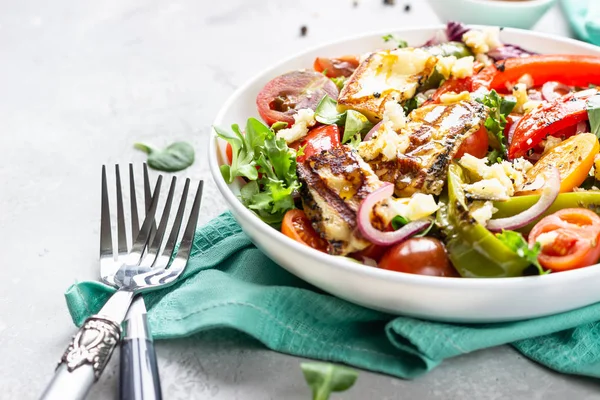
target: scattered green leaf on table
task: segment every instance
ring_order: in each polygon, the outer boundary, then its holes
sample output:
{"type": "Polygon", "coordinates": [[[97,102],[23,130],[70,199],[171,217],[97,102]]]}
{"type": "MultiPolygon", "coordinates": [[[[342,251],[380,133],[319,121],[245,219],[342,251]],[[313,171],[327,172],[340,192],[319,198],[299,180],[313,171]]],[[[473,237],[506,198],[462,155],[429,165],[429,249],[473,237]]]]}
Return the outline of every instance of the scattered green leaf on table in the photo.
{"type": "Polygon", "coordinates": [[[193,147],[188,142],[176,142],[163,149],[157,149],[148,145],[140,143],[135,143],[134,147],[148,154],[148,166],[156,170],[168,172],[175,172],[183,170],[193,164],[195,155],[193,147]]]}
{"type": "Polygon", "coordinates": [[[306,381],[312,389],[313,395],[313,400],[327,400],[332,392],[340,392],[349,389],[355,382],[358,376],[358,372],[350,368],[329,363],[312,363],[301,363],[301,368],[306,381]]]}

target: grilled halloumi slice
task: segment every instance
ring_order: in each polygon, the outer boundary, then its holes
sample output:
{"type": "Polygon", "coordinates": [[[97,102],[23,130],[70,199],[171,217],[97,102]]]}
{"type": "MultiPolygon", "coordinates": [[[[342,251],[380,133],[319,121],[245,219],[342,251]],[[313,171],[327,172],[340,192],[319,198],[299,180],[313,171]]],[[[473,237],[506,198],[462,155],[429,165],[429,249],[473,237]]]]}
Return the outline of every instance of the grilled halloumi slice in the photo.
{"type": "Polygon", "coordinates": [[[382,119],[385,103],[390,100],[403,102],[413,97],[419,85],[431,75],[437,62],[436,57],[421,49],[409,48],[381,51],[370,54],[359,66],[347,81],[338,98],[338,105],[340,109],[351,109],[361,112],[372,122],[376,123],[382,119]]]}
{"type": "Polygon", "coordinates": [[[380,180],[395,183],[395,195],[406,198],[416,192],[439,195],[445,185],[448,168],[464,139],[479,130],[487,117],[487,109],[480,103],[473,101],[460,101],[449,105],[432,104],[413,110],[409,116],[409,121],[400,133],[404,138],[408,137],[409,143],[402,152],[398,152],[396,160],[385,159],[382,155],[375,159],[367,161],[380,180]]]}
{"type": "MultiPolygon", "coordinates": [[[[345,255],[366,248],[370,243],[361,237],[357,229],[357,214],[361,201],[369,194],[383,185],[369,165],[363,161],[359,155],[348,146],[341,146],[313,156],[297,167],[298,176],[302,184],[301,193],[305,213],[311,221],[314,228],[329,244],[328,253],[338,255],[345,255]]],[[[373,215],[373,225],[380,229],[384,226],[382,221],[373,215]]]]}

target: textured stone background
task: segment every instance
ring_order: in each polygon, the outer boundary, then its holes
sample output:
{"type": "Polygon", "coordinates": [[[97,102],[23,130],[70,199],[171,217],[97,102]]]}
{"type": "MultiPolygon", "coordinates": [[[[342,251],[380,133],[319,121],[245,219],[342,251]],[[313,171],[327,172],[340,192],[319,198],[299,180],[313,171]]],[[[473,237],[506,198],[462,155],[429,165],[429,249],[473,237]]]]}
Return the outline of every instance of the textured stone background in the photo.
{"type": "MultiPolygon", "coordinates": [[[[396,0],[396,7],[385,7],[380,0],[359,0],[355,9],[351,0],[237,0],[215,1],[200,0],[6,1],[0,1],[0,148],[0,250],[3,274],[0,284],[0,399],[32,399],[38,397],[74,329],[66,310],[62,294],[73,281],[97,277],[100,164],[141,162],[145,157],[132,149],[132,142],[141,141],[163,145],[179,138],[191,141],[197,149],[198,161],[184,174],[207,180],[201,223],[223,211],[224,205],[209,174],[205,155],[210,124],[219,107],[238,85],[272,63],[318,43],[368,31],[438,23],[430,7],[422,0],[396,0]],[[300,37],[300,25],[308,26],[308,36],[300,37]],[[402,11],[407,2],[413,7],[409,13],[402,11]]],[[[165,399],[309,399],[298,365],[300,359],[268,351],[250,339],[240,340],[238,333],[210,332],[191,339],[157,343],[165,399]]],[[[531,363],[506,346],[455,358],[421,379],[409,382],[363,371],[354,389],[335,398],[354,399],[533,399],[598,398],[599,386],[593,381],[556,374],[531,363]]],[[[90,397],[94,399],[114,399],[117,387],[116,356],[90,397]]],[[[536,25],[538,31],[570,34],[557,8],[536,25]]]]}

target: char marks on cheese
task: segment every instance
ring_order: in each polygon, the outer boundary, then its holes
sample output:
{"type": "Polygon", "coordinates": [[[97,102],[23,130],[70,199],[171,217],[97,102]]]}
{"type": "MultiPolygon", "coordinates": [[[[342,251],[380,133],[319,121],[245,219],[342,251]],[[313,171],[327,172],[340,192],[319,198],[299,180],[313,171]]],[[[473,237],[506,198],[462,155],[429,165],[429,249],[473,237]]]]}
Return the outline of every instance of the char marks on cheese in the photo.
{"type": "MultiPolygon", "coordinates": [[[[383,184],[367,163],[365,163],[349,146],[341,146],[311,157],[297,167],[298,176],[302,184],[301,192],[304,209],[314,228],[329,244],[328,253],[338,255],[345,255],[366,248],[370,243],[362,238],[357,228],[357,214],[360,204],[365,197],[383,184]]],[[[373,225],[382,225],[381,221],[373,221],[373,225]]]]}
{"type": "Polygon", "coordinates": [[[403,197],[409,196],[416,192],[439,195],[444,187],[448,168],[464,139],[479,130],[487,117],[487,111],[482,104],[472,101],[462,101],[449,105],[439,105],[435,104],[424,106],[414,110],[409,116],[409,121],[402,134],[408,134],[410,143],[404,154],[399,154],[396,161],[385,161],[380,158],[369,161],[370,165],[382,181],[394,182],[396,195],[403,197]]]}

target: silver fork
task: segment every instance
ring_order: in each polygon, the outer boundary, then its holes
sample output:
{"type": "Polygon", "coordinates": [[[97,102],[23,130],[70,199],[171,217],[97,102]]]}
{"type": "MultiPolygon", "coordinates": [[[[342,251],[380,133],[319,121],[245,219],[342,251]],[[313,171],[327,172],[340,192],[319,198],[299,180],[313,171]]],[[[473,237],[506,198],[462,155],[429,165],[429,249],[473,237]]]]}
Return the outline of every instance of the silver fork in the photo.
{"type": "MultiPolygon", "coordinates": [[[[131,250],[126,254],[122,250],[127,248],[125,235],[118,237],[117,253],[119,257],[118,269],[113,266],[110,270],[101,267],[102,281],[113,282],[118,289],[97,314],[87,319],[73,339],[61,359],[54,376],[41,398],[45,400],[72,399],[84,399],[93,384],[100,376],[120,338],[121,332],[120,326],[135,295],[167,286],[174,283],[184,270],[191,250],[202,197],[203,181],[200,181],[179,248],[175,254],[175,246],[183,219],[187,195],[182,197],[177,214],[163,251],[160,251],[168,223],[170,205],[173,201],[176,178],[173,178],[159,226],[151,242],[151,235],[158,204],[162,176],[159,176],[153,193],[152,200],[143,223],[133,242],[131,250]]],[[[101,265],[107,265],[113,255],[106,174],[106,167],[102,167],[102,209],[108,211],[101,216],[101,265]]],[[[125,231],[125,222],[120,181],[119,175],[117,181],[117,233],[125,231]]],[[[191,181],[187,178],[184,191],[186,195],[191,181]]],[[[131,193],[135,196],[135,190],[131,188],[131,193]]],[[[133,175],[132,166],[129,173],[133,175]]],[[[137,204],[134,213],[137,215],[137,204]]]]}

